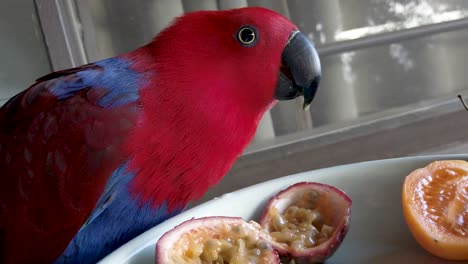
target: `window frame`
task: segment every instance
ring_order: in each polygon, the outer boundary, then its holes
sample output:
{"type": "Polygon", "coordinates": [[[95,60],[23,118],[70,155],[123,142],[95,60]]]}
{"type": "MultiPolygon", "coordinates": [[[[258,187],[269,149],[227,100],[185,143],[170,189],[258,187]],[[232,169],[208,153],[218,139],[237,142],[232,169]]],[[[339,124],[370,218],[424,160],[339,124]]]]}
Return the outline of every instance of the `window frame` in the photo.
{"type": "Polygon", "coordinates": [[[81,36],[76,8],[73,0],[35,0],[35,3],[43,34],[46,42],[50,60],[53,70],[59,70],[74,67],[88,63],[83,43],[81,36]]]}

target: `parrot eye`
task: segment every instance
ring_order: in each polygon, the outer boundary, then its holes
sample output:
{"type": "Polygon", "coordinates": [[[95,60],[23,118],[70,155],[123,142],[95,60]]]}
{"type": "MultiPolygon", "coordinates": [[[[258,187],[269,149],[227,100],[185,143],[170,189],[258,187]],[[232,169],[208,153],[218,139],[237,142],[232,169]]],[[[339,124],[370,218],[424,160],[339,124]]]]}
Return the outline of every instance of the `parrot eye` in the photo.
{"type": "Polygon", "coordinates": [[[241,45],[248,46],[252,46],[256,43],[257,39],[257,35],[256,30],[254,27],[250,26],[244,26],[240,28],[237,34],[237,38],[241,45]]]}

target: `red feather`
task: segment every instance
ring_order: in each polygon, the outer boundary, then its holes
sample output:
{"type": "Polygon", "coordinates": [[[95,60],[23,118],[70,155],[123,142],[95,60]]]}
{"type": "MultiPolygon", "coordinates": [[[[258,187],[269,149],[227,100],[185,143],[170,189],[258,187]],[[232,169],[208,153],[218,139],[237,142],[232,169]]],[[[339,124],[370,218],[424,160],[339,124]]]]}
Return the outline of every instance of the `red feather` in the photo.
{"type": "MultiPolygon", "coordinates": [[[[140,91],[139,112],[137,117],[135,104],[107,110],[95,104],[105,90],[95,89],[90,93],[84,91],[67,100],[58,100],[44,88],[52,81],[43,80],[0,109],[0,167],[7,170],[8,177],[0,184],[0,208],[7,217],[0,216],[0,243],[9,242],[3,248],[8,251],[14,250],[15,262],[24,262],[49,256],[48,262],[55,260],[50,256],[58,256],[81,226],[93,208],[111,171],[126,157],[131,157],[129,168],[137,173],[131,184],[132,194],[143,203],[152,203],[156,208],[167,202],[169,211],[182,207],[192,200],[198,198],[224,175],[252,138],[262,114],[275,102],[273,96],[280,68],[282,52],[292,31],[298,30],[292,23],[276,13],[262,8],[250,8],[219,12],[197,12],[182,17],[157,37],[154,42],[125,56],[134,63],[133,69],[141,73],[152,73],[140,91]],[[259,34],[257,44],[251,47],[241,46],[236,39],[236,33],[243,24],[255,27],[259,34]],[[21,248],[34,248],[38,245],[37,250],[24,254],[21,248]],[[122,145],[123,151],[113,151],[122,145]],[[46,208],[56,208],[52,212],[46,208]],[[42,246],[47,240],[47,247],[42,246]]],[[[52,74],[48,78],[76,78],[73,70],[52,74]]]]}
{"type": "MultiPolygon", "coordinates": [[[[281,62],[281,55],[291,33],[298,28],[279,14],[263,8],[250,8],[220,12],[200,12],[189,14],[177,20],[172,26],[161,33],[154,42],[146,47],[145,52],[150,51],[155,59],[134,65],[138,71],[145,71],[149,68],[153,68],[156,74],[141,92],[143,115],[126,145],[129,152],[134,154],[129,168],[139,172],[136,176],[132,186],[135,194],[143,201],[152,201],[155,206],[167,202],[169,210],[182,207],[190,201],[200,198],[209,187],[217,183],[225,174],[253,137],[258,123],[265,111],[274,103],[273,96],[281,62]],[[244,47],[236,41],[236,33],[243,24],[255,27],[258,32],[258,41],[254,47],[244,47]]],[[[131,54],[132,59],[143,57],[140,50],[131,54]]]]}
{"type": "Polygon", "coordinates": [[[0,187],[0,249],[5,250],[0,256],[10,259],[1,259],[1,263],[33,263],[37,261],[52,262],[60,255],[90,214],[102,192],[108,176],[120,164],[123,152],[118,150],[135,121],[135,107],[132,105],[110,110],[103,109],[97,105],[97,100],[102,97],[99,89],[94,89],[90,92],[86,89],[73,97],[63,100],[58,100],[45,88],[54,83],[54,78],[78,78],[73,73],[79,70],[73,69],[49,75],[8,102],[0,111],[0,166],[3,170],[0,187]]]}

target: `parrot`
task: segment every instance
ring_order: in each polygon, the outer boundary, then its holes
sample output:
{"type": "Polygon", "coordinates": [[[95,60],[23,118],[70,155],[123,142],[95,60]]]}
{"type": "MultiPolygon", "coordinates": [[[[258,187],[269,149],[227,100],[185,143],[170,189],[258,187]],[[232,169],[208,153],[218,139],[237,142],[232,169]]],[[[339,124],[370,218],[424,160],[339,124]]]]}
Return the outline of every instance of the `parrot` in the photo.
{"type": "Polygon", "coordinates": [[[73,68],[53,72],[38,79],[30,86],[7,101],[0,110],[0,263],[13,263],[95,263],[142,233],[186,209],[190,203],[200,198],[225,175],[253,138],[262,116],[279,101],[304,97],[304,109],[310,105],[317,92],[321,76],[321,66],[318,54],[312,41],[290,20],[274,11],[260,7],[247,7],[235,9],[185,13],[176,18],[149,42],[129,52],[73,68]]]}

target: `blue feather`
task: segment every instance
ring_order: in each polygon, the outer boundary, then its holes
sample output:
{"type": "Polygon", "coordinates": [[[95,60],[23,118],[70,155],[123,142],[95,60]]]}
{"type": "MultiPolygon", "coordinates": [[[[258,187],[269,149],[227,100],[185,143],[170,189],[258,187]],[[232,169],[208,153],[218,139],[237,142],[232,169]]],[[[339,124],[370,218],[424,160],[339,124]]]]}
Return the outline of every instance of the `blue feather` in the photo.
{"type": "Polygon", "coordinates": [[[132,197],[129,191],[129,186],[136,173],[128,171],[126,164],[123,164],[113,172],[106,185],[105,190],[98,203],[87,222],[80,230],[70,243],[64,252],[55,263],[95,263],[122,245],[143,232],[152,227],[182,211],[183,207],[168,214],[166,203],[158,207],[154,207],[148,204],[141,205],[141,201],[132,197]]]}
{"type": "Polygon", "coordinates": [[[88,67],[76,72],[72,78],[58,78],[49,89],[52,93],[60,99],[64,99],[73,96],[84,89],[106,89],[109,91],[97,102],[101,107],[108,108],[114,108],[135,101],[139,99],[139,88],[143,86],[145,79],[141,74],[134,71],[131,67],[131,62],[123,58],[111,58],[97,62],[91,65],[98,67],[88,67]]]}
{"type": "MultiPolygon", "coordinates": [[[[166,203],[156,206],[144,203],[130,193],[129,187],[136,173],[128,170],[126,162],[113,171],[107,181],[104,191],[87,220],[55,263],[95,263],[122,245],[148,229],[183,210],[183,208],[172,210],[169,214],[166,203]]],[[[144,83],[147,79],[145,74],[135,72],[131,67],[132,62],[124,58],[111,58],[74,69],[57,73],[63,78],[45,79],[49,81],[48,90],[59,99],[65,99],[76,95],[84,91],[89,94],[94,89],[99,89],[101,97],[97,101],[98,105],[104,108],[112,108],[137,101],[139,97],[139,88],[144,86],[144,83]]]]}

